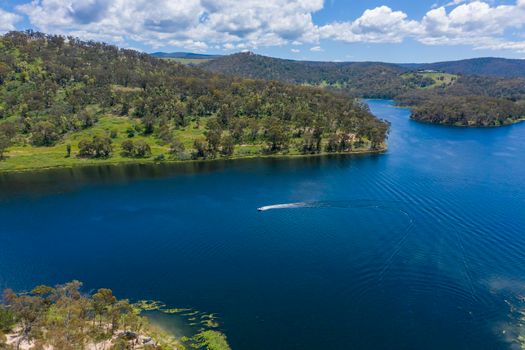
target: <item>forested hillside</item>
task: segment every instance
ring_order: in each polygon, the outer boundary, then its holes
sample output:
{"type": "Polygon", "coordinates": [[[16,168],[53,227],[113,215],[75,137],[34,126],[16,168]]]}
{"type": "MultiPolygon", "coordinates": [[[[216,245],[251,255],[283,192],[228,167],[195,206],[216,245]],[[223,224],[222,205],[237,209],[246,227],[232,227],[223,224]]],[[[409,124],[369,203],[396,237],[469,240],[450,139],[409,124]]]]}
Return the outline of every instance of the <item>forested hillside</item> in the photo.
{"type": "Polygon", "coordinates": [[[356,96],[375,98],[391,98],[406,91],[405,81],[400,75],[408,70],[395,65],[369,62],[357,63],[316,62],[287,60],[262,56],[248,52],[225,56],[203,63],[200,67],[212,72],[248,78],[274,80],[297,84],[307,84],[317,86],[340,88],[356,96]]]}
{"type": "Polygon", "coordinates": [[[243,77],[264,78],[300,84],[313,85],[346,92],[356,97],[371,98],[393,98],[400,104],[413,107],[412,119],[433,123],[463,126],[494,126],[505,125],[521,120],[525,115],[525,78],[504,78],[470,75],[456,75],[443,72],[415,69],[409,65],[403,67],[391,64],[375,63],[306,62],[276,59],[248,53],[243,53],[223,57],[210,61],[202,65],[203,69],[243,77]]]}
{"type": "Polygon", "coordinates": [[[402,65],[412,69],[420,69],[442,71],[450,73],[468,75],[474,75],[500,77],[525,77],[525,60],[521,59],[511,59],[486,57],[487,58],[478,58],[444,62],[440,62],[424,64],[402,65]]]}
{"type": "Polygon", "coordinates": [[[284,153],[309,153],[377,150],[382,147],[389,125],[376,119],[365,106],[343,93],[334,93],[318,88],[224,76],[153,57],[149,55],[96,42],[83,42],[76,39],[31,32],[11,32],[0,38],[0,158],[8,158],[0,163],[0,169],[24,168],[25,161],[42,166],[69,165],[88,160],[109,159],[120,161],[135,158],[155,158],[159,161],[170,158],[179,160],[284,153]]]}
{"type": "Polygon", "coordinates": [[[449,86],[436,88],[428,90],[412,90],[395,98],[402,105],[413,106],[412,119],[426,122],[464,126],[494,126],[507,125],[520,120],[525,117],[525,78],[514,78],[510,79],[490,77],[470,76],[462,76],[449,86]]]}

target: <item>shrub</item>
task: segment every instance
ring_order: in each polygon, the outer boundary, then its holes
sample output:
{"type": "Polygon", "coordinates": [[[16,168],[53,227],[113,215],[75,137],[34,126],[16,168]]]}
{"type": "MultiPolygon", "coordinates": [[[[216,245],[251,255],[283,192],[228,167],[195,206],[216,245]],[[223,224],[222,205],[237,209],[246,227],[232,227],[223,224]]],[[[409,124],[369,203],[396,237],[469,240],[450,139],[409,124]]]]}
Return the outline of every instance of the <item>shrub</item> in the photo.
{"type": "Polygon", "coordinates": [[[153,159],[156,161],[163,161],[165,160],[165,156],[164,154],[160,154],[158,155],[153,159]]]}
{"type": "Polygon", "coordinates": [[[126,140],[121,143],[122,152],[122,156],[127,157],[132,157],[133,155],[134,148],[134,144],[132,140],[126,140]]]}
{"type": "Polygon", "coordinates": [[[4,307],[0,306],[0,333],[6,333],[10,331],[12,329],[16,322],[15,318],[12,312],[4,307]]]}
{"type": "Polygon", "coordinates": [[[121,144],[122,152],[122,156],[127,157],[135,157],[142,158],[151,156],[151,149],[149,145],[145,141],[141,140],[134,142],[130,140],[126,140],[121,144]]]}
{"type": "Polygon", "coordinates": [[[151,149],[149,145],[149,144],[142,140],[138,140],[135,144],[134,147],[134,151],[133,153],[135,157],[145,158],[151,156],[151,149]]]}
{"type": "Polygon", "coordinates": [[[33,127],[32,132],[32,143],[36,146],[51,146],[59,139],[59,135],[56,130],[56,127],[51,123],[47,121],[43,121],[38,123],[33,127]]]}
{"type": "Polygon", "coordinates": [[[79,149],[79,157],[96,158],[106,158],[111,156],[112,150],[112,142],[110,138],[102,136],[96,136],[91,140],[81,140],[78,145],[79,149]]]}

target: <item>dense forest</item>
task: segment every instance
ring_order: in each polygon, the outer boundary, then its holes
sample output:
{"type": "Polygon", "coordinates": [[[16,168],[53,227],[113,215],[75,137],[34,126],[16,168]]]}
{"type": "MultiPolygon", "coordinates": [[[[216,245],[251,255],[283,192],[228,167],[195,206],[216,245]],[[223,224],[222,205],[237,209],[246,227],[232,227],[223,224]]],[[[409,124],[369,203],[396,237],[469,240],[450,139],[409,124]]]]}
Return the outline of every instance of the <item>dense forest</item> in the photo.
{"type": "Polygon", "coordinates": [[[177,159],[228,157],[247,154],[345,152],[356,150],[376,150],[382,148],[388,131],[388,124],[375,118],[364,105],[344,92],[330,92],[319,88],[258,80],[230,77],[156,58],[146,54],[96,42],[84,42],[74,38],[29,32],[12,32],[0,37],[0,156],[16,159],[16,155],[28,151],[24,146],[43,147],[63,146],[64,155],[71,159],[106,159],[117,155],[123,158],[147,158],[153,156],[159,161],[169,157],[177,159]]]}
{"type": "Polygon", "coordinates": [[[412,69],[427,70],[433,70],[456,74],[501,77],[506,77],[510,78],[517,77],[525,77],[525,60],[521,59],[511,59],[488,57],[479,58],[442,62],[418,64],[404,64],[403,67],[412,69]]]}
{"type": "Polygon", "coordinates": [[[289,83],[341,88],[357,97],[376,98],[391,98],[407,90],[406,83],[401,75],[408,70],[393,64],[367,62],[361,63],[349,63],[297,61],[273,58],[246,52],[221,57],[201,64],[202,68],[212,72],[255,79],[264,79],[280,81],[289,83]]]}
{"type": "Polygon", "coordinates": [[[413,106],[412,118],[419,121],[462,126],[493,126],[508,125],[525,117],[525,78],[504,78],[473,76],[461,76],[452,85],[430,89],[415,89],[395,97],[399,104],[413,106]]]}
{"type": "MultiPolygon", "coordinates": [[[[0,303],[0,349],[11,350],[27,349],[68,350],[93,349],[122,350],[135,349],[164,350],[181,350],[188,348],[207,350],[230,350],[225,335],[215,329],[216,323],[210,322],[194,335],[177,338],[150,323],[147,317],[142,316],[144,311],[157,310],[159,302],[141,301],[133,304],[126,300],[119,300],[110,289],[102,288],[91,294],[81,292],[82,283],[77,280],[53,287],[40,285],[28,292],[15,292],[10,289],[5,290],[0,303]]],[[[167,313],[177,313],[182,309],[168,309],[167,313]]]]}
{"type": "Polygon", "coordinates": [[[276,59],[248,53],[243,53],[223,57],[203,63],[201,67],[210,71],[244,77],[273,79],[281,81],[325,87],[331,90],[341,90],[355,97],[370,98],[387,98],[394,99],[400,104],[414,108],[412,118],[421,121],[462,126],[496,126],[509,124],[522,119],[525,115],[525,78],[508,78],[473,75],[456,75],[430,70],[415,69],[409,65],[403,66],[380,63],[346,63],[306,62],[276,59]]]}

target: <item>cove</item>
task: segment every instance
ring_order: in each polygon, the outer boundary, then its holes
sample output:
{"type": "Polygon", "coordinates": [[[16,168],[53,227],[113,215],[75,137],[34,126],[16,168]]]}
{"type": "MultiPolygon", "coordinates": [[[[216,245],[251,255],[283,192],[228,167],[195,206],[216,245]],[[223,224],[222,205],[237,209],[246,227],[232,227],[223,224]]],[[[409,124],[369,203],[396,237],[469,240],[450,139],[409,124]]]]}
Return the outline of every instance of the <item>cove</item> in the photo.
{"type": "Polygon", "coordinates": [[[233,349],[508,349],[511,345],[503,332],[511,322],[507,300],[522,292],[525,281],[525,153],[525,123],[494,129],[470,129],[434,126],[410,121],[408,109],[396,108],[391,101],[369,100],[372,113],[393,123],[386,155],[247,160],[186,164],[59,169],[39,172],[0,174],[0,288],[26,289],[40,283],[55,284],[79,278],[87,290],[108,286],[121,298],[161,300],[171,306],[216,313],[233,349]]]}

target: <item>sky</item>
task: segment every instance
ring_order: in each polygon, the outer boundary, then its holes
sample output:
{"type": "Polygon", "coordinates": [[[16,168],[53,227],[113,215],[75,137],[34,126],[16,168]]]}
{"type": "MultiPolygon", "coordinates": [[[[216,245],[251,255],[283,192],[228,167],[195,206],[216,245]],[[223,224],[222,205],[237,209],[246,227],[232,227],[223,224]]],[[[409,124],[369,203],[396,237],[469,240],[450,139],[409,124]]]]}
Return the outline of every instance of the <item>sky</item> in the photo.
{"type": "Polygon", "coordinates": [[[32,29],[51,34],[71,35],[86,40],[104,41],[119,46],[149,52],[162,51],[166,52],[183,51],[218,54],[229,54],[245,50],[276,57],[305,60],[340,61],[379,61],[405,63],[431,62],[489,56],[494,57],[525,58],[525,0],[280,0],[0,0],[0,33],[16,30],[32,29]]]}

